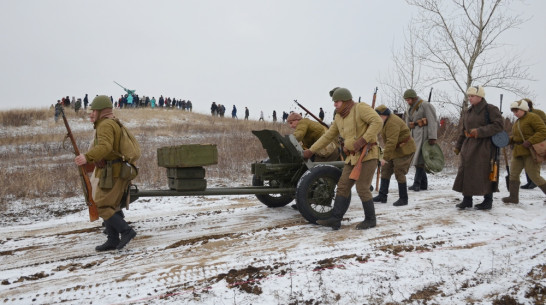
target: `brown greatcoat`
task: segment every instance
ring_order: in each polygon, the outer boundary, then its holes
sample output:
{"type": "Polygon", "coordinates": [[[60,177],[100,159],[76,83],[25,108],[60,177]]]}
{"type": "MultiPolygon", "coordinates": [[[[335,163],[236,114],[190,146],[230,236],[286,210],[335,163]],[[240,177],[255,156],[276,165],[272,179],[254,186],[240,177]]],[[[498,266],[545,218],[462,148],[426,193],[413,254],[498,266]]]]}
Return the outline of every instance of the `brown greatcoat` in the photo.
{"type": "Polygon", "coordinates": [[[491,137],[497,133],[503,130],[503,118],[498,108],[482,99],[482,101],[476,105],[472,106],[464,113],[459,125],[459,135],[456,147],[460,152],[460,162],[457,175],[453,187],[454,191],[461,192],[464,196],[483,195],[489,194],[493,192],[498,192],[498,186],[493,189],[494,185],[489,179],[489,175],[491,171],[492,161],[495,157],[496,147],[492,144],[491,137]],[[473,129],[477,129],[478,133],[478,138],[465,137],[465,131],[469,133],[473,129]]]}

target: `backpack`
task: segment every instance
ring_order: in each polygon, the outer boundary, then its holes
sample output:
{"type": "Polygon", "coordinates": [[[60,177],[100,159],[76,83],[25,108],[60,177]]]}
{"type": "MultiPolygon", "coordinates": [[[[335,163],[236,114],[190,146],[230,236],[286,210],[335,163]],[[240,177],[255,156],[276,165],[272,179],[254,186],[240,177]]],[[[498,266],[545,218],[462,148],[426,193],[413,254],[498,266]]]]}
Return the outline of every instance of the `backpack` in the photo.
{"type": "Polygon", "coordinates": [[[141,150],[138,142],[135,137],[119,120],[115,119],[116,123],[120,126],[121,132],[119,146],[119,152],[114,151],[114,153],[118,155],[122,160],[134,165],[141,156],[141,150]]]}

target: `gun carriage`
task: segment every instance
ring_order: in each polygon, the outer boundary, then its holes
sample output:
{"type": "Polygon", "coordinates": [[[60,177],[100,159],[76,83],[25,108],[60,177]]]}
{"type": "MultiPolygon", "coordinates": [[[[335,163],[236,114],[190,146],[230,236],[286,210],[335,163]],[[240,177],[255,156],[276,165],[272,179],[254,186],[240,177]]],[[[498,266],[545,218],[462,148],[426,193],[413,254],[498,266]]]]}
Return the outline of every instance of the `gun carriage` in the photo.
{"type": "Polygon", "coordinates": [[[251,131],[259,139],[269,158],[251,165],[252,179],[252,186],[223,188],[207,188],[206,183],[192,183],[204,177],[204,170],[185,171],[187,180],[172,178],[176,169],[167,168],[170,190],[141,190],[135,185],[130,185],[129,196],[131,202],[143,197],[174,196],[240,195],[251,194],[255,195],[259,201],[271,208],[283,207],[295,200],[298,210],[306,220],[313,223],[321,219],[326,219],[330,216],[337,183],[344,165],[344,161],[324,162],[314,162],[303,159],[303,149],[293,135],[282,136],[277,131],[270,130],[251,131]],[[194,184],[198,187],[185,188],[189,184],[194,184]]]}

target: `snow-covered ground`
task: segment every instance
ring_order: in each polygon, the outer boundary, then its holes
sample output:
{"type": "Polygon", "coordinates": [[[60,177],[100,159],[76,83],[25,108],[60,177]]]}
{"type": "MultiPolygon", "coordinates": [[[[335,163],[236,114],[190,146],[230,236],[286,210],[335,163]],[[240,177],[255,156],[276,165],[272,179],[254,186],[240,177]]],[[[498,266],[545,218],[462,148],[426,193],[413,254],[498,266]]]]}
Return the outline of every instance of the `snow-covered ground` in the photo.
{"type": "MultiPolygon", "coordinates": [[[[494,207],[491,211],[459,210],[455,208],[462,196],[450,190],[455,176],[452,170],[429,178],[430,190],[416,193],[410,190],[410,205],[403,207],[391,206],[397,197],[396,181],[392,180],[388,204],[376,204],[378,227],[361,232],[354,227],[364,216],[357,194],[353,193],[351,206],[339,231],[307,223],[299,213],[290,207],[268,208],[252,196],[172,197],[142,198],[132,204],[125,217],[139,234],[124,250],[96,253],[94,247],[105,240],[100,221],[89,223],[86,210],[81,212],[82,198],[37,200],[32,211],[28,209],[29,203],[14,202],[0,219],[0,304],[335,304],[544,304],[546,297],[546,216],[545,195],[538,189],[521,191],[520,204],[505,205],[499,199],[507,194],[504,184],[501,193],[494,193],[494,207]]],[[[210,181],[209,186],[219,185],[220,181],[210,181]]],[[[482,198],[474,198],[476,205],[482,198]]]]}

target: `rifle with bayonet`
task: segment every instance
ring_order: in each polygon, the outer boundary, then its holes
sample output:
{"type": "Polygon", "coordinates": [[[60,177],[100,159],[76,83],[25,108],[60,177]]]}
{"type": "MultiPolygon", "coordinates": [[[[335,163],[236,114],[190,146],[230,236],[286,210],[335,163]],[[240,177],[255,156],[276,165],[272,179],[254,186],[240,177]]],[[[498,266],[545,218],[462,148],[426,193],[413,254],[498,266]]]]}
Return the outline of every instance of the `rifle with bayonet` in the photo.
{"type": "MultiPolygon", "coordinates": [[[[362,167],[362,161],[367,152],[371,147],[370,143],[366,144],[366,145],[361,153],[359,158],[356,164],[351,172],[349,177],[350,179],[355,181],[359,179],[361,173],[362,167]]],[[[378,89],[376,86],[373,96],[371,108],[372,107],[373,110],[375,107],[376,97],[378,89]]],[[[378,166],[377,175],[376,185],[376,189],[379,189],[378,185],[380,172],[380,166],[378,166]]]]}
{"type": "MultiPolygon", "coordinates": [[[[87,206],[89,211],[90,221],[98,220],[99,216],[98,209],[96,204],[93,199],[92,194],[92,186],[86,171],[85,165],[81,165],[83,166],[78,166],[80,176],[83,190],[87,206]]],[[[70,139],[76,156],[80,155],[80,153],[73,135],[64,112],[63,106],[60,109],[65,126],[67,130],[67,135],[64,137],[70,139]]]]}

